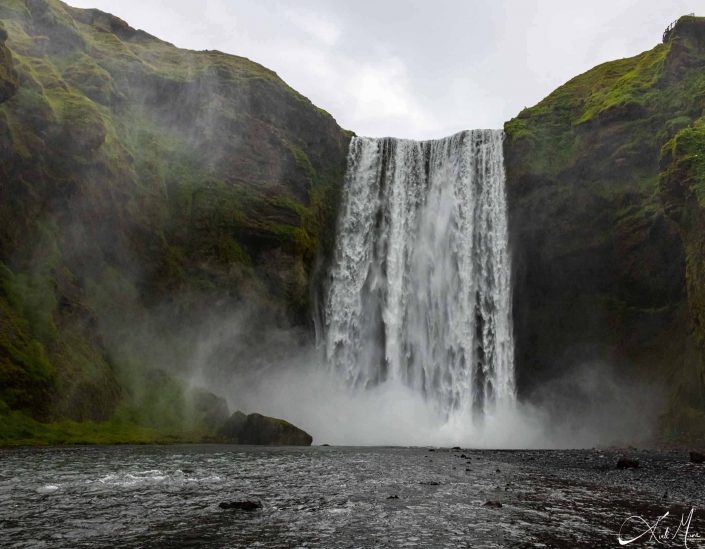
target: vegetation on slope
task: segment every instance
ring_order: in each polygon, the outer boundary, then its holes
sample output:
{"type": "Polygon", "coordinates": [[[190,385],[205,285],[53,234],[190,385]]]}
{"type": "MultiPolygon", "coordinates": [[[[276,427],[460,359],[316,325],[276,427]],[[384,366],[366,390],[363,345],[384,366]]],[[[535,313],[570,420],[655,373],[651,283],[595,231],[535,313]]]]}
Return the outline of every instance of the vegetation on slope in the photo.
{"type": "MultiPolygon", "coordinates": [[[[204,319],[225,318],[232,311],[254,302],[281,325],[308,323],[311,280],[316,276],[316,257],[327,255],[349,134],[341,131],[332,118],[282,82],[276,74],[246,59],[217,52],[193,52],[178,49],[100,11],[74,9],[57,0],[9,0],[0,5],[0,219],[0,411],[0,440],[58,439],[35,422],[53,422],[61,432],[73,432],[64,421],[97,422],[119,439],[143,440],[155,433],[206,431],[206,425],[189,425],[189,384],[171,379],[153,383],[155,371],[184,372],[189,366],[204,319]]],[[[92,437],[93,426],[65,436],[66,441],[92,437]]]]}
{"type": "Polygon", "coordinates": [[[666,215],[663,185],[659,186],[659,159],[664,143],[690,139],[705,108],[705,18],[682,17],[665,42],[637,56],[603,64],[567,82],[533,108],[526,109],[505,125],[512,244],[515,256],[515,326],[520,385],[529,393],[545,380],[586,362],[606,362],[615,366],[616,375],[666,388],[669,415],[663,420],[666,432],[680,436],[691,427],[669,423],[680,403],[697,404],[701,414],[705,409],[700,371],[702,362],[696,341],[700,328],[688,311],[694,297],[690,282],[685,293],[686,264],[690,274],[693,250],[681,240],[682,230],[672,216],[666,215]]]}

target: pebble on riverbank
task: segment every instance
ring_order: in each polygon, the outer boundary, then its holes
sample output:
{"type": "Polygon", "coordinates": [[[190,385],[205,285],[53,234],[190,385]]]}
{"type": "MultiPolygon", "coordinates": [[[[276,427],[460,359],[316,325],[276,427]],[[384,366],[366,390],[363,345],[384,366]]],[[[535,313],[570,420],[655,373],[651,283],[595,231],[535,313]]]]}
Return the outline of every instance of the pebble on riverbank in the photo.
{"type": "Polygon", "coordinates": [[[253,511],[262,508],[262,504],[258,501],[234,501],[230,502],[222,502],[218,505],[222,509],[231,509],[247,511],[253,511]]]}
{"type": "Polygon", "coordinates": [[[623,457],[620,457],[616,464],[616,469],[620,469],[639,468],[639,461],[635,459],[623,457]]]}

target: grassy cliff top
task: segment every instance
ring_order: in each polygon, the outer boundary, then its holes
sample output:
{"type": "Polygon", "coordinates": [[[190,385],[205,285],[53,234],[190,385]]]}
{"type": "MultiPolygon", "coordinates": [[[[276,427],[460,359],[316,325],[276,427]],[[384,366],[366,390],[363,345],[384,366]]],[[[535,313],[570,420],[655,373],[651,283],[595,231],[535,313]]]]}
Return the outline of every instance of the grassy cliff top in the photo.
{"type": "Polygon", "coordinates": [[[635,138],[640,139],[639,131],[651,132],[655,126],[659,130],[650,136],[654,144],[665,142],[679,129],[688,124],[699,111],[705,94],[705,75],[693,69],[701,65],[705,55],[705,17],[684,16],[679,19],[665,42],[636,56],[604,63],[570,80],[533,107],[525,109],[504,126],[510,140],[532,147],[550,146],[555,152],[555,160],[551,166],[534,166],[541,171],[549,169],[555,174],[568,167],[577,160],[580,137],[589,132],[590,127],[617,123],[644,122],[636,129],[635,138]]]}

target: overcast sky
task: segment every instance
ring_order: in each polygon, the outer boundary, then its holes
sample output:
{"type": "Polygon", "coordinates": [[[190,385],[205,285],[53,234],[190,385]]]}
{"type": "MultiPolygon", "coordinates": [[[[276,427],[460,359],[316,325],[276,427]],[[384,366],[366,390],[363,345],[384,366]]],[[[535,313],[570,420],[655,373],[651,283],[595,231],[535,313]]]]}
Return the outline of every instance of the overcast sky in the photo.
{"type": "Polygon", "coordinates": [[[249,58],[276,71],[286,82],[333,115],[342,126],[361,135],[424,138],[441,137],[467,128],[498,128],[525,106],[533,105],[565,81],[601,62],[631,56],[657,45],[666,26],[680,15],[699,10],[697,0],[592,0],[588,2],[568,2],[564,0],[293,0],[68,0],[75,7],[94,7],[117,15],[132,25],[186,49],[215,49],[249,58]]]}

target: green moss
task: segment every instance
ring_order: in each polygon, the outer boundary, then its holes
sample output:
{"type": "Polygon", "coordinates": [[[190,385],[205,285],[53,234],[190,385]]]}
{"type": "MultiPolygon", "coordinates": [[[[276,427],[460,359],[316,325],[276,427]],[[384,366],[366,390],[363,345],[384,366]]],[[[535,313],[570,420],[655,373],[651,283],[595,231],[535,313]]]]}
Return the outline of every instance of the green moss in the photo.
{"type": "Polygon", "coordinates": [[[588,94],[583,97],[583,112],[574,123],[579,124],[587,122],[610,110],[621,109],[628,111],[643,108],[648,99],[648,93],[660,93],[654,88],[662,73],[665,61],[670,50],[670,44],[661,44],[654,49],[632,58],[606,63],[591,70],[582,77],[578,77],[576,84],[580,89],[589,88],[588,94]]]}
{"type": "Polygon", "coordinates": [[[196,338],[184,337],[179,325],[200,319],[211,309],[228,313],[249,300],[266,303],[279,315],[296,310],[296,321],[307,317],[309,275],[334,210],[345,157],[345,135],[330,117],[284,83],[275,73],[246,59],[221,53],[182,51],[109,15],[75,9],[55,0],[46,4],[9,0],[0,6],[0,14],[21,83],[18,93],[0,105],[1,173],[10,199],[0,205],[4,223],[0,230],[0,328],[0,410],[21,411],[43,421],[67,419],[93,420],[85,434],[75,424],[23,422],[18,415],[13,421],[27,436],[10,435],[8,440],[95,440],[100,430],[120,432],[112,441],[139,440],[128,432],[137,426],[152,430],[144,439],[193,430],[186,386],[174,377],[155,373],[162,369],[177,373],[194,353],[196,338]]]}
{"type": "Polygon", "coordinates": [[[107,105],[117,96],[111,75],[104,69],[96,63],[94,59],[84,54],[80,54],[77,58],[67,63],[62,74],[63,79],[73,87],[79,90],[92,100],[102,104],[107,105]]]}
{"type": "MultiPolygon", "coordinates": [[[[519,265],[514,290],[515,317],[521,320],[521,337],[517,337],[517,372],[530,371],[529,379],[571,367],[571,360],[584,360],[584,349],[624,372],[637,372],[665,389],[665,411],[672,421],[677,415],[692,416],[685,408],[702,409],[705,308],[705,265],[703,216],[705,165],[701,156],[705,146],[700,119],[705,108],[705,18],[683,18],[666,42],[640,55],[600,65],[564,84],[535,106],[524,110],[506,124],[505,153],[513,246],[519,265]]],[[[675,421],[662,423],[673,432],[675,421]]]]}
{"type": "Polygon", "coordinates": [[[154,428],[142,426],[119,419],[103,422],[82,422],[66,421],[42,423],[20,412],[10,412],[0,416],[0,446],[39,445],[107,444],[164,444],[180,442],[201,442],[210,437],[199,431],[188,432],[179,431],[175,432],[163,431],[154,428]]]}
{"type": "Polygon", "coordinates": [[[701,208],[705,208],[705,118],[701,118],[690,127],[681,130],[663,146],[661,152],[662,158],[667,159],[668,165],[661,175],[662,179],[666,180],[672,178],[678,179],[671,183],[682,187],[686,192],[694,194],[701,208]]]}
{"type": "Polygon", "coordinates": [[[310,181],[312,184],[316,176],[315,171],[308,157],[304,151],[300,147],[290,144],[289,143],[289,148],[291,152],[294,157],[296,164],[304,173],[309,181],[310,181]]]}
{"type": "Polygon", "coordinates": [[[24,317],[0,294],[0,399],[12,408],[27,410],[40,416],[46,415],[50,396],[55,384],[56,370],[50,361],[44,344],[33,337],[34,327],[27,318],[24,317]]]}
{"type": "Polygon", "coordinates": [[[22,316],[27,319],[33,336],[39,340],[49,344],[57,340],[58,332],[54,319],[54,314],[56,307],[56,299],[49,274],[45,272],[32,274],[15,274],[4,265],[0,263],[0,292],[15,309],[21,312],[22,316]]]}

